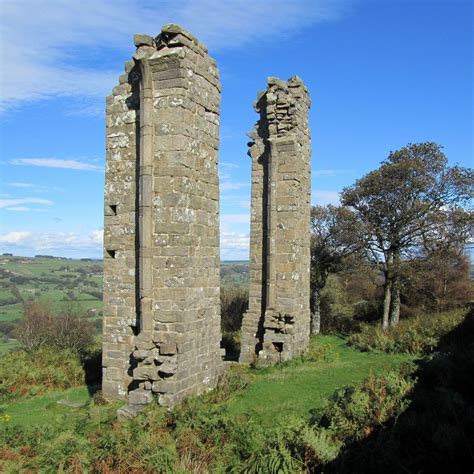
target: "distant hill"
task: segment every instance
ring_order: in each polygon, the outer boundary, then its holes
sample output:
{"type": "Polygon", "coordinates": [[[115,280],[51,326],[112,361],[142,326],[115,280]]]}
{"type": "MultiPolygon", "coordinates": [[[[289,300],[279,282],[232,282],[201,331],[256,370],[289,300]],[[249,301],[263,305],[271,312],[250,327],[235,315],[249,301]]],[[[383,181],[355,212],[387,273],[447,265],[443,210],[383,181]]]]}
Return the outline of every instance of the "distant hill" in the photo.
{"type": "MultiPolygon", "coordinates": [[[[15,324],[23,316],[23,303],[31,299],[47,301],[58,313],[65,304],[78,303],[100,331],[102,316],[103,260],[85,258],[77,259],[39,255],[35,257],[22,257],[4,253],[0,258],[0,344],[6,344],[15,324]]],[[[244,286],[248,284],[249,274],[249,261],[222,261],[220,273],[222,285],[244,286]]]]}

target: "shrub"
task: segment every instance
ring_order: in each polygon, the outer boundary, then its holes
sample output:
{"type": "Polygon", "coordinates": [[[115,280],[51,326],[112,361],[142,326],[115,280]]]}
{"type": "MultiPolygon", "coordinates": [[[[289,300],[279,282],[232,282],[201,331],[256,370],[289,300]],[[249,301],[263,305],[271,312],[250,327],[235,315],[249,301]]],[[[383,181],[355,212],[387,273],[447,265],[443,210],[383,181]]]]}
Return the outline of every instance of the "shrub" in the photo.
{"type": "Polygon", "coordinates": [[[51,338],[51,332],[52,318],[50,308],[43,302],[26,301],[24,308],[24,317],[21,322],[18,323],[13,333],[22,348],[29,351],[37,349],[47,344],[51,338]]]}
{"type": "Polygon", "coordinates": [[[66,431],[61,433],[49,443],[43,445],[42,450],[37,461],[37,466],[40,467],[41,472],[47,473],[68,472],[86,472],[90,466],[90,455],[91,447],[90,442],[85,438],[70,431],[66,431]]]}
{"type": "Polygon", "coordinates": [[[372,351],[377,350],[390,353],[426,354],[433,351],[442,337],[460,324],[466,315],[466,310],[454,310],[437,314],[425,315],[420,315],[400,321],[398,325],[385,331],[380,326],[368,325],[362,326],[360,332],[351,335],[348,340],[348,344],[362,351],[372,351]]]}
{"type": "Polygon", "coordinates": [[[302,362],[315,362],[323,360],[323,361],[330,362],[334,361],[338,357],[338,353],[332,350],[332,346],[328,343],[324,344],[318,344],[317,339],[313,341],[312,340],[309,349],[301,356],[302,362]]]}
{"type": "Polygon", "coordinates": [[[65,309],[60,316],[54,318],[51,330],[51,345],[61,349],[69,349],[78,353],[83,353],[94,343],[94,329],[92,324],[84,318],[82,310],[77,305],[67,305],[65,309]]]}
{"type": "Polygon", "coordinates": [[[221,286],[220,301],[221,299],[221,319],[222,341],[222,345],[226,350],[227,357],[234,360],[240,351],[240,331],[242,323],[243,314],[248,309],[248,289],[236,286],[221,286]]]}
{"type": "Polygon", "coordinates": [[[264,445],[261,449],[255,452],[246,462],[243,472],[248,473],[280,473],[313,472],[336,457],[341,449],[342,443],[332,437],[330,431],[310,426],[302,420],[291,418],[286,420],[284,427],[278,427],[270,432],[264,445]]]}
{"type": "Polygon", "coordinates": [[[346,445],[344,452],[329,466],[325,466],[325,472],[369,473],[430,472],[472,472],[474,445],[474,380],[472,376],[474,372],[474,310],[466,316],[463,322],[443,337],[438,344],[436,353],[422,361],[417,371],[417,383],[410,393],[410,404],[404,412],[393,417],[390,421],[363,440],[346,445]]]}
{"type": "Polygon", "coordinates": [[[149,408],[143,413],[132,419],[119,424],[114,424],[106,429],[101,429],[95,433],[94,442],[94,451],[93,455],[95,472],[137,472],[162,473],[175,472],[174,468],[177,456],[175,443],[167,426],[167,420],[168,416],[166,410],[160,407],[149,408]]]}
{"type": "Polygon", "coordinates": [[[414,385],[414,380],[408,376],[408,372],[413,371],[413,367],[408,366],[400,371],[390,371],[387,375],[377,377],[372,375],[365,379],[359,386],[353,387],[349,386],[339,390],[333,395],[325,408],[313,416],[313,421],[320,426],[328,429],[334,437],[344,442],[359,440],[368,436],[376,428],[384,424],[391,418],[397,416],[405,410],[408,405],[407,397],[414,385]]]}
{"type": "Polygon", "coordinates": [[[83,353],[94,343],[94,328],[88,321],[84,319],[82,311],[78,305],[67,305],[60,315],[54,316],[49,306],[43,302],[26,302],[24,312],[24,317],[18,324],[15,329],[14,334],[23,349],[28,351],[32,351],[44,346],[50,346],[61,350],[68,349],[78,353],[83,353]]]}
{"type": "Polygon", "coordinates": [[[233,333],[239,331],[241,327],[243,315],[248,307],[248,290],[237,286],[222,286],[220,294],[221,308],[221,327],[223,332],[228,332],[233,333]]]}
{"type": "Polygon", "coordinates": [[[0,359],[0,398],[1,402],[22,397],[29,397],[42,394],[53,389],[65,389],[85,384],[85,373],[80,358],[77,353],[67,350],[59,351],[53,348],[45,346],[33,352],[21,350],[5,353],[0,359]]]}

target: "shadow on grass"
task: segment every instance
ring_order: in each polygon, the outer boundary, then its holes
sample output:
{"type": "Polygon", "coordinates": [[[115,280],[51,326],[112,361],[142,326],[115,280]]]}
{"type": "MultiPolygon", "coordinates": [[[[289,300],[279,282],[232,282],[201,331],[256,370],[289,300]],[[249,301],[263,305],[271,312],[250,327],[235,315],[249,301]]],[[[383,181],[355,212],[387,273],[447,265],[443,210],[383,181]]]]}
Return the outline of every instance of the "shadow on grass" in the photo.
{"type": "Polygon", "coordinates": [[[420,362],[416,375],[417,382],[410,397],[411,403],[405,412],[387,425],[376,430],[362,440],[348,445],[335,460],[325,467],[324,472],[347,473],[474,473],[474,308],[458,327],[442,338],[435,353],[431,359],[420,362]]]}

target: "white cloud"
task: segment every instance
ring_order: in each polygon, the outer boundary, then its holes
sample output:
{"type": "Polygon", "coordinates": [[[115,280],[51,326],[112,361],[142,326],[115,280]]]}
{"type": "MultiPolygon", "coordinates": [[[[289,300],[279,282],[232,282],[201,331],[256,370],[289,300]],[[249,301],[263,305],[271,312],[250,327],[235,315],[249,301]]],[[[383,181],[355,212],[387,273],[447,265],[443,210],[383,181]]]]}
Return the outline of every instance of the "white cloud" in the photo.
{"type": "MultiPolygon", "coordinates": [[[[18,255],[34,255],[40,253],[45,253],[58,256],[94,256],[99,257],[102,255],[103,235],[103,229],[98,229],[86,234],[74,232],[44,232],[40,233],[27,231],[16,231],[0,234],[0,243],[4,251],[12,252],[18,255]]],[[[239,260],[248,259],[249,247],[249,237],[248,233],[244,233],[230,232],[223,230],[220,237],[221,257],[224,260],[239,260]]]]}
{"type": "Polygon", "coordinates": [[[242,234],[230,232],[221,232],[220,243],[222,249],[247,250],[249,249],[249,234],[242,234]]]}
{"type": "Polygon", "coordinates": [[[27,241],[27,239],[33,235],[32,232],[22,231],[15,231],[7,233],[3,234],[0,234],[0,242],[1,244],[5,244],[16,245],[22,242],[27,241]]]}
{"type": "Polygon", "coordinates": [[[99,229],[92,232],[90,236],[92,241],[101,246],[103,245],[103,237],[104,233],[103,229],[99,229]]]}
{"type": "Polygon", "coordinates": [[[316,205],[329,205],[327,204],[339,205],[340,201],[339,192],[337,191],[314,191],[312,194],[312,203],[316,205]]]}
{"type": "Polygon", "coordinates": [[[15,210],[10,206],[14,207],[23,204],[34,204],[47,205],[51,205],[54,203],[51,201],[46,199],[36,198],[20,198],[16,199],[0,199],[0,208],[10,207],[10,210],[15,210]]]}
{"type": "Polygon", "coordinates": [[[213,50],[232,48],[274,38],[281,39],[300,33],[304,28],[319,22],[336,19],[342,15],[349,0],[273,0],[271,9],[267,0],[183,0],[176,2],[165,0],[158,2],[122,0],[51,0],[40,2],[36,0],[4,0],[1,5],[2,15],[1,87],[2,95],[1,109],[5,110],[23,102],[61,96],[91,99],[89,104],[82,103],[82,109],[87,110],[89,106],[96,114],[98,101],[103,105],[103,99],[115,83],[121,66],[110,67],[109,57],[119,52],[125,57],[133,52],[132,33],[141,32],[155,35],[162,24],[170,22],[181,24],[199,37],[213,50]],[[94,65],[85,66],[83,60],[85,56],[93,58],[94,65]]]}
{"type": "Polygon", "coordinates": [[[246,224],[248,225],[250,221],[250,217],[248,213],[244,213],[246,214],[225,214],[221,216],[221,223],[225,225],[228,224],[246,224]]]}
{"type": "Polygon", "coordinates": [[[87,249],[99,250],[102,246],[102,240],[103,230],[95,230],[88,234],[82,234],[74,232],[65,233],[61,232],[56,233],[46,232],[14,231],[2,234],[0,234],[0,244],[7,245],[11,247],[19,247],[23,249],[29,249],[34,251],[55,250],[64,250],[87,249]]]}
{"type": "Polygon", "coordinates": [[[220,240],[220,244],[221,260],[247,260],[249,256],[249,235],[247,234],[231,232],[227,232],[223,231],[225,232],[221,232],[220,240]]]}
{"type": "Polygon", "coordinates": [[[55,168],[76,170],[89,171],[95,171],[102,172],[103,168],[96,165],[75,160],[68,160],[52,158],[21,158],[19,159],[14,159],[9,162],[10,164],[19,165],[28,165],[42,167],[55,168]]]}

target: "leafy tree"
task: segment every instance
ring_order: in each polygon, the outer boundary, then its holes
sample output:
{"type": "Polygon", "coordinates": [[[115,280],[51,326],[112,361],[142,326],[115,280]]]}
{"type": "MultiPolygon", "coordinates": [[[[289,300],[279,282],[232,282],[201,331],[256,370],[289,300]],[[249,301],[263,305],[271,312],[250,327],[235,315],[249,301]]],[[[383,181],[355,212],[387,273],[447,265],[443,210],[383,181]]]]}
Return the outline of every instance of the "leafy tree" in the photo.
{"type": "Polygon", "coordinates": [[[364,247],[362,229],[353,212],[347,208],[330,205],[326,206],[313,206],[311,212],[311,284],[313,308],[311,327],[311,334],[319,334],[321,315],[320,308],[321,292],[327,281],[329,274],[340,270],[345,258],[358,252],[364,247]]]}
{"type": "Polygon", "coordinates": [[[473,213],[459,208],[444,213],[443,218],[435,229],[424,238],[423,246],[414,259],[406,263],[404,272],[405,288],[404,293],[408,293],[408,297],[418,302],[423,308],[438,311],[463,305],[473,300],[474,294],[474,287],[469,274],[469,261],[465,254],[465,244],[473,235],[473,213]]]}
{"type": "Polygon", "coordinates": [[[372,258],[380,265],[385,277],[383,314],[382,323],[384,328],[398,324],[400,309],[400,291],[402,258],[421,247],[428,237],[434,241],[442,240],[444,234],[440,231],[449,214],[448,210],[455,210],[472,198],[474,175],[473,170],[457,166],[449,167],[441,146],[430,142],[411,144],[390,154],[380,167],[364,176],[353,185],[344,189],[341,195],[343,205],[348,206],[355,212],[359,223],[364,229],[368,251],[372,258]]]}

